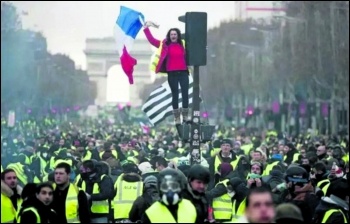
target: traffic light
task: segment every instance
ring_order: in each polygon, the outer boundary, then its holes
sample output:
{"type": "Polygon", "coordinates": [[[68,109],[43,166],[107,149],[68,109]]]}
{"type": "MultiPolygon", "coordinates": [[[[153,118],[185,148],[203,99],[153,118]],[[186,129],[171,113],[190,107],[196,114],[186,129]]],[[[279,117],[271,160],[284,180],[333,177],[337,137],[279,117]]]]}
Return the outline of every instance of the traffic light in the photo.
{"type": "Polygon", "coordinates": [[[207,13],[201,12],[186,12],[185,16],[179,16],[178,20],[185,23],[185,33],[186,51],[186,55],[187,65],[192,66],[201,66],[206,65],[206,61],[207,57],[206,55],[207,51],[207,13]]]}

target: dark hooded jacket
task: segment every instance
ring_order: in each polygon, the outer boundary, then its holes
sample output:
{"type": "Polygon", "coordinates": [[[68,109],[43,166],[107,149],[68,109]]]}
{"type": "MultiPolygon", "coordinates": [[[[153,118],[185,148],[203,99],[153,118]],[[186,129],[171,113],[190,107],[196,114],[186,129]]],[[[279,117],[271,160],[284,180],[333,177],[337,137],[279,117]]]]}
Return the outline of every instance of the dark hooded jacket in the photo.
{"type": "Polygon", "coordinates": [[[132,207],[129,213],[129,220],[133,222],[140,221],[142,218],[143,214],[145,214],[145,212],[155,201],[159,200],[159,193],[156,185],[152,185],[148,186],[144,185],[143,192],[143,194],[137,198],[132,207]]]}
{"type": "Polygon", "coordinates": [[[326,221],[326,223],[332,223],[336,224],[345,223],[349,221],[349,207],[347,203],[343,200],[333,195],[330,196],[332,197],[323,197],[319,204],[316,208],[315,214],[313,222],[316,223],[322,223],[324,217],[326,212],[332,209],[335,209],[339,211],[337,212],[333,212],[326,221]],[[343,219],[345,218],[346,220],[343,219]]]}
{"type": "Polygon", "coordinates": [[[37,211],[40,217],[40,223],[59,223],[58,221],[56,212],[49,206],[44,205],[43,203],[36,198],[36,196],[32,196],[22,203],[22,207],[19,213],[21,218],[20,223],[26,223],[24,224],[31,223],[39,223],[37,219],[37,216],[31,211],[22,212],[27,208],[34,207],[37,211]]]}

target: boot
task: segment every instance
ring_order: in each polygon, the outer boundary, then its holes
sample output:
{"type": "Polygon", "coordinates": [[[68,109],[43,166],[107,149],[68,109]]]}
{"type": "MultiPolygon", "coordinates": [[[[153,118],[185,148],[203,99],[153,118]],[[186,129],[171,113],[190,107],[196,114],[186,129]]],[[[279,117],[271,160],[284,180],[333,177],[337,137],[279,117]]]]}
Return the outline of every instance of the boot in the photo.
{"type": "Polygon", "coordinates": [[[182,111],[183,123],[186,123],[188,121],[189,109],[187,108],[182,108],[182,111]]]}
{"type": "Polygon", "coordinates": [[[180,124],[181,124],[181,118],[180,109],[174,109],[173,111],[174,117],[175,125],[180,124]]]}

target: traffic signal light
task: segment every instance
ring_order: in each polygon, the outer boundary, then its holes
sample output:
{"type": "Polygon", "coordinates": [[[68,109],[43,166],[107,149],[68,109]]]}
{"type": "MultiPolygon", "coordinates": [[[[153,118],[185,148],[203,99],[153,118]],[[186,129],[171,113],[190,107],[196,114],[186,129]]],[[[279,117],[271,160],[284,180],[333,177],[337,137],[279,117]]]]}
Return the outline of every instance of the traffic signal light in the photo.
{"type": "Polygon", "coordinates": [[[206,55],[207,51],[207,13],[201,12],[188,12],[183,16],[179,16],[178,20],[185,23],[185,33],[186,51],[186,55],[187,65],[192,66],[201,66],[206,65],[206,61],[207,57],[206,55]]]}

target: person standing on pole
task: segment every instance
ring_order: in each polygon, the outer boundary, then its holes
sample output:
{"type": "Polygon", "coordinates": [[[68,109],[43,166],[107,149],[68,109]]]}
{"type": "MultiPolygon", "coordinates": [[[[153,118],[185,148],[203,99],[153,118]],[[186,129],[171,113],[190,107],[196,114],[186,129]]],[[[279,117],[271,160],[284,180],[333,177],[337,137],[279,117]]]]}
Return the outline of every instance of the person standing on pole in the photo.
{"type": "Polygon", "coordinates": [[[149,29],[150,25],[157,28],[159,26],[152,22],[148,21],[144,23],[144,32],[148,40],[152,45],[158,49],[151,66],[151,70],[157,73],[168,73],[168,82],[171,90],[172,96],[172,104],[175,124],[181,124],[181,114],[182,112],[183,122],[187,122],[188,118],[189,108],[188,110],[189,98],[188,94],[189,86],[189,73],[186,61],[185,41],[181,39],[181,31],[177,28],[172,28],[168,31],[165,39],[161,41],[154,38],[149,29]],[[179,101],[179,85],[180,83],[182,98],[182,109],[179,109],[178,101],[179,101]]]}

